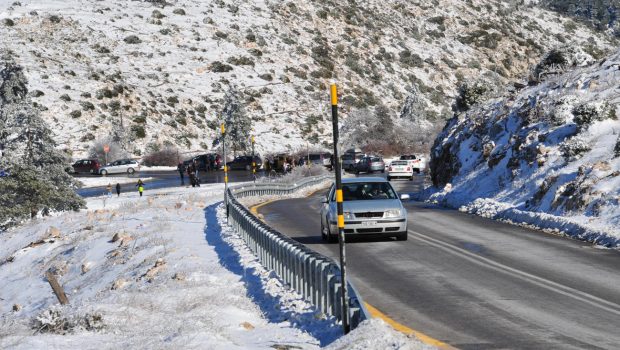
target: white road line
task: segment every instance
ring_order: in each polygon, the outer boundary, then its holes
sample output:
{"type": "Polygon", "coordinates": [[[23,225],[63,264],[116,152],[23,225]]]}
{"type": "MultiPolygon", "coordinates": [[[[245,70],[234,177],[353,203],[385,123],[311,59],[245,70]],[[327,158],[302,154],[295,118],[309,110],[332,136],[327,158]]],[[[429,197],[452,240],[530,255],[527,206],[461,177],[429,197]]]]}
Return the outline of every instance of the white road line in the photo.
{"type": "Polygon", "coordinates": [[[407,230],[414,235],[412,237],[433,246],[477,264],[494,269],[494,270],[514,275],[538,286],[589,304],[620,316],[620,305],[615,303],[558,283],[505,265],[475,254],[457,246],[412,230],[407,230]]]}

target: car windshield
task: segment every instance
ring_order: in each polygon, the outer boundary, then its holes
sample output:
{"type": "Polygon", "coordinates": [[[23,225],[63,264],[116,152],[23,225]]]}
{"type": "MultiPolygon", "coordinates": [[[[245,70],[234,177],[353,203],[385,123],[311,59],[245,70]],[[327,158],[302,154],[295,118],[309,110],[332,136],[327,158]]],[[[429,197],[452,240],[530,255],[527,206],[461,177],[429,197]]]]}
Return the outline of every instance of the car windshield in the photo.
{"type": "Polygon", "coordinates": [[[403,155],[399,158],[402,160],[412,160],[416,159],[416,156],[414,155],[403,155]]]}
{"type": "Polygon", "coordinates": [[[372,157],[371,160],[371,162],[380,162],[382,161],[381,158],[377,157],[372,157]]]}
{"type": "MultiPolygon", "coordinates": [[[[345,201],[368,200],[397,199],[399,199],[389,183],[381,182],[373,182],[369,183],[346,183],[342,185],[343,199],[345,201]]],[[[331,201],[335,200],[334,196],[331,201]]]]}

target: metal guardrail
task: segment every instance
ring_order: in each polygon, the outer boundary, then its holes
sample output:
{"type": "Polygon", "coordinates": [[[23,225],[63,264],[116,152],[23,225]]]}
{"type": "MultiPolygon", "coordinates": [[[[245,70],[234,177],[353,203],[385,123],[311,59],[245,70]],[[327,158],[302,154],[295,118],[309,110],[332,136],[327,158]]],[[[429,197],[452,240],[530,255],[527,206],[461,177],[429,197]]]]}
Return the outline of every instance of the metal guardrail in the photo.
{"type": "MultiPolygon", "coordinates": [[[[325,314],[333,316],[342,322],[342,285],[339,265],[335,261],[312,250],[304,245],[273,229],[257,218],[245,207],[237,201],[237,198],[267,195],[284,195],[292,193],[303,188],[315,185],[331,177],[324,175],[308,178],[293,184],[280,184],[274,183],[239,186],[229,188],[227,197],[230,223],[233,228],[237,230],[250,248],[266,268],[275,271],[282,280],[325,314]]],[[[352,330],[364,320],[370,317],[361,298],[351,283],[348,283],[350,322],[352,330]]]]}

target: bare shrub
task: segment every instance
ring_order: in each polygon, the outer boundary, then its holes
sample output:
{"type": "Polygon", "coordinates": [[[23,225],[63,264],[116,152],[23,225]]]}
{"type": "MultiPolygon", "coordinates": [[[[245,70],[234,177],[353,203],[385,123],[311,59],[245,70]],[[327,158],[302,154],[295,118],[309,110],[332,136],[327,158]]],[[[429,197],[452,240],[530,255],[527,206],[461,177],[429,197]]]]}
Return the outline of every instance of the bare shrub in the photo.
{"type": "Polygon", "coordinates": [[[89,158],[93,159],[97,159],[101,164],[105,164],[106,156],[104,150],[104,146],[108,145],[110,149],[107,156],[107,161],[111,162],[119,159],[128,158],[129,156],[128,152],[122,148],[120,144],[110,139],[101,139],[103,140],[98,140],[93,144],[89,150],[89,158]]]}
{"type": "Polygon", "coordinates": [[[147,166],[174,166],[178,164],[179,160],[179,154],[177,148],[167,148],[162,150],[152,152],[146,155],[143,159],[143,164],[147,166]]]}

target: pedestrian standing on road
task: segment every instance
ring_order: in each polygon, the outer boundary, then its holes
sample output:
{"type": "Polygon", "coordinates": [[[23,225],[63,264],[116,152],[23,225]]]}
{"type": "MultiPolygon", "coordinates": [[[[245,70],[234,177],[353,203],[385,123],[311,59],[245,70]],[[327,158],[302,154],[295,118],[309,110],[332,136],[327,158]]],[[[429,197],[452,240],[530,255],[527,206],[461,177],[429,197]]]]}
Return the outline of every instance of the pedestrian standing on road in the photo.
{"type": "Polygon", "coordinates": [[[121,190],[121,186],[120,183],[117,183],[116,185],[116,189],[117,197],[120,197],[121,190]]]}
{"type": "Polygon", "coordinates": [[[181,180],[181,184],[183,187],[184,183],[184,174],[186,169],[185,168],[184,164],[181,162],[180,161],[177,167],[177,170],[179,173],[181,180]]]}
{"type": "Polygon", "coordinates": [[[108,198],[111,198],[112,196],[112,187],[111,183],[108,183],[107,187],[106,185],[107,193],[108,198]]]}
{"type": "Polygon", "coordinates": [[[143,180],[139,179],[137,185],[136,183],[136,187],[138,187],[138,190],[141,198],[143,196],[144,186],[143,180]]]}
{"type": "Polygon", "coordinates": [[[196,180],[195,176],[194,167],[192,163],[190,163],[187,168],[188,168],[187,170],[191,186],[194,187],[196,186],[196,180]]]}
{"type": "Polygon", "coordinates": [[[193,165],[194,169],[195,177],[197,180],[199,177],[199,164],[194,158],[193,165]]]}

